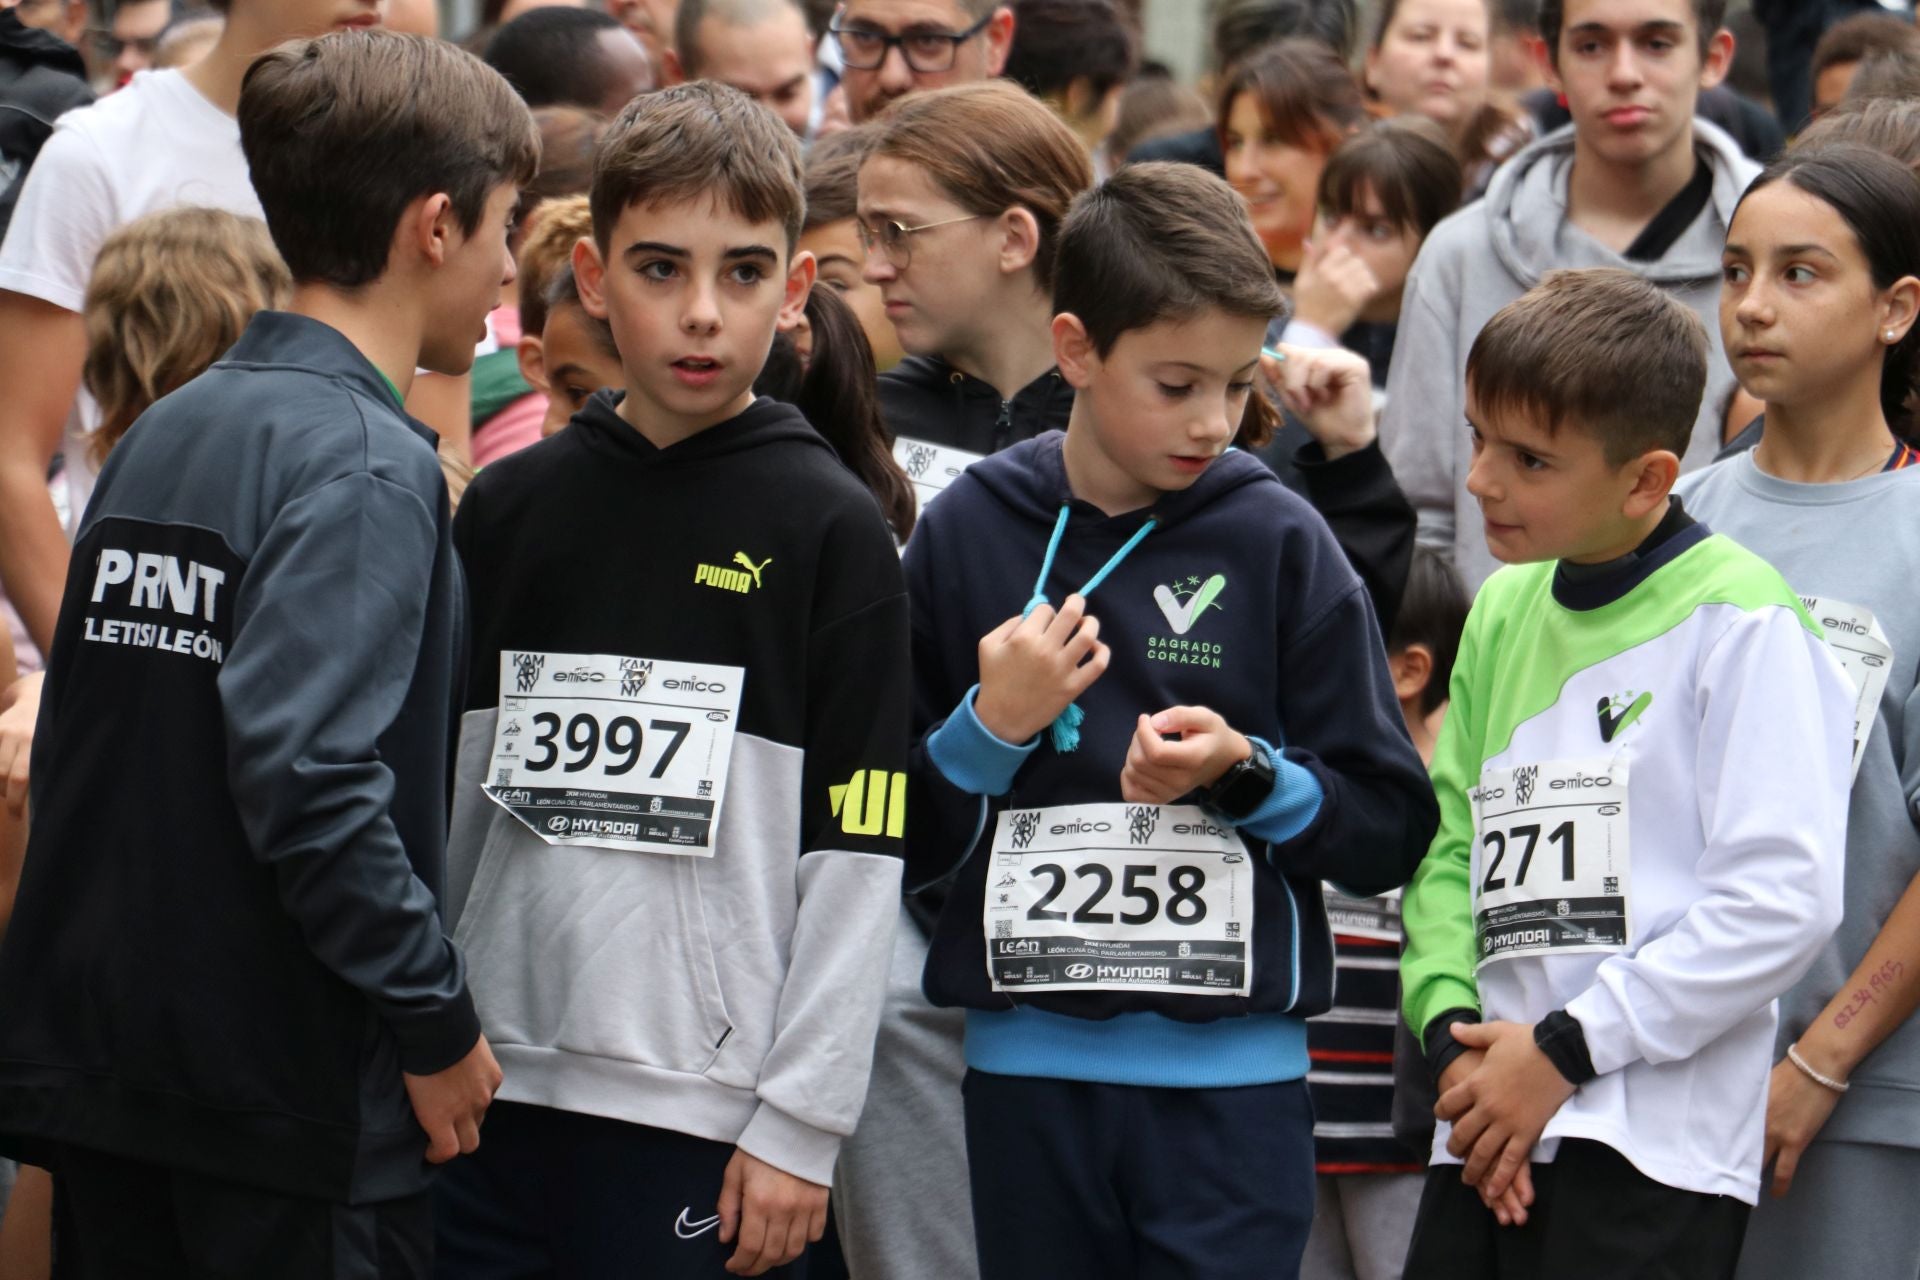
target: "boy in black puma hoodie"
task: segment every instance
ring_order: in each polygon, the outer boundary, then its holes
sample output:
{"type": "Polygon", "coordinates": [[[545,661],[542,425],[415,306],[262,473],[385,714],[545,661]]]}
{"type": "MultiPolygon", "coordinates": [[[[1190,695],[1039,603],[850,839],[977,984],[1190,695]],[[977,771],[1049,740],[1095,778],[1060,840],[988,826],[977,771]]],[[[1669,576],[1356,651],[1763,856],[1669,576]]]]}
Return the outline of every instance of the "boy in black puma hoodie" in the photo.
{"type": "MultiPolygon", "coordinates": [[[[926,988],[934,1002],[968,1009],[966,1114],[982,1278],[1293,1274],[1312,1218],[1313,1166],[1305,1017],[1329,1006],[1333,958],[1319,882],[1370,895],[1407,881],[1436,826],[1433,794],[1401,721],[1369,598],[1321,519],[1251,454],[1227,450],[1251,387],[1266,323],[1285,306],[1242,207],[1222,181],[1186,165],[1133,165],[1075,202],[1058,246],[1053,333],[1059,369],[1077,391],[1070,425],[974,464],[926,512],[905,556],[913,611],[916,734],[909,844],[916,880],[954,876],[927,965],[926,988]]],[[[1301,417],[1371,412],[1367,365],[1347,352],[1286,351],[1282,395],[1301,417]]]]}
{"type": "Polygon", "coordinates": [[[814,277],[812,256],[793,252],[803,205],[798,144],[780,120],[735,90],[702,81],[633,101],[600,144],[591,194],[594,236],[574,250],[583,305],[610,323],[622,356],[625,392],[597,394],[563,432],[484,471],[465,494],[454,533],[472,584],[474,648],[450,843],[451,902],[480,1014],[508,1076],[488,1128],[485,1155],[442,1184],[439,1244],[443,1274],[696,1277],[762,1273],[793,1261],[822,1230],[836,1151],[861,1114],[897,910],[907,744],[907,608],[894,542],[869,494],[795,409],[751,394],[780,319],[797,320],[814,277]]]}

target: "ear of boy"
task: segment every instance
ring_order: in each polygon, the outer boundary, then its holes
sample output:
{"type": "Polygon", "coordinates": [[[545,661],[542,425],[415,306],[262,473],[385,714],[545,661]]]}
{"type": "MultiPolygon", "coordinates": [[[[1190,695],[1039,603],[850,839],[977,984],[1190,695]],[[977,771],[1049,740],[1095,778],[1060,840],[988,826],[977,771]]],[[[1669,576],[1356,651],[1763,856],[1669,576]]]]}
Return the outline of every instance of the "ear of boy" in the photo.
{"type": "Polygon", "coordinates": [[[537,393],[546,394],[549,389],[544,366],[544,343],[541,335],[523,334],[516,346],[516,361],[522,376],[537,393]]]}
{"type": "Polygon", "coordinates": [[[1388,656],[1389,669],[1394,683],[1396,700],[1404,705],[1416,702],[1424,693],[1432,675],[1433,654],[1427,645],[1414,643],[1392,652],[1388,656]]]}

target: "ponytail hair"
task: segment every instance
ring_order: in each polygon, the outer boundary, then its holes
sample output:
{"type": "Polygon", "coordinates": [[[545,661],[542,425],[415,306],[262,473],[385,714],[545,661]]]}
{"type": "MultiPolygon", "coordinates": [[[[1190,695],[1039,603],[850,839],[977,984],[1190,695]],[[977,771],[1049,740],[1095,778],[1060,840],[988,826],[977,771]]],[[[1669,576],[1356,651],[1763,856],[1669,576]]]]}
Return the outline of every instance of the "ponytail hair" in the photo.
{"type": "MultiPolygon", "coordinates": [[[[1746,194],[1783,181],[1830,206],[1852,231],[1868,263],[1874,288],[1883,290],[1907,276],[1920,277],[1920,181],[1907,166],[1878,151],[1856,143],[1837,143],[1797,147],[1769,165],[1748,188],[1746,194]]],[[[1908,399],[1914,393],[1916,372],[1920,367],[1920,322],[1884,353],[1880,395],[1881,407],[1893,432],[1906,439],[1912,435],[1908,399]]]]}
{"type": "Polygon", "coordinates": [[[915,523],[915,495],[907,476],[895,460],[880,413],[876,370],[870,343],[854,312],[831,286],[815,284],[804,309],[812,334],[811,357],[802,362],[789,334],[779,334],[763,374],[754,384],[757,392],[794,405],[871,492],[898,541],[905,543],[915,523]]]}

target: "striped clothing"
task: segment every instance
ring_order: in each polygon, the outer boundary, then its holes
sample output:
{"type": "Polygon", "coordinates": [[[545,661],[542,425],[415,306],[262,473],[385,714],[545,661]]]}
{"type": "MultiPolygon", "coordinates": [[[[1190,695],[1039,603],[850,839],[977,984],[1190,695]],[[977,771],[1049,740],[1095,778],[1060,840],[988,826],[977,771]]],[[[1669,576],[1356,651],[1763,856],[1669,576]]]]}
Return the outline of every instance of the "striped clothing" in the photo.
{"type": "Polygon", "coordinates": [[[1399,902],[1395,897],[1355,901],[1328,887],[1326,893],[1335,935],[1336,980],[1333,1009],[1308,1021],[1309,1081],[1315,1112],[1316,1171],[1322,1175],[1417,1173],[1425,1169],[1424,1156],[1396,1139],[1391,1122],[1394,1044],[1399,1001],[1397,940],[1337,932],[1347,915],[1362,913],[1397,930],[1399,902]]]}

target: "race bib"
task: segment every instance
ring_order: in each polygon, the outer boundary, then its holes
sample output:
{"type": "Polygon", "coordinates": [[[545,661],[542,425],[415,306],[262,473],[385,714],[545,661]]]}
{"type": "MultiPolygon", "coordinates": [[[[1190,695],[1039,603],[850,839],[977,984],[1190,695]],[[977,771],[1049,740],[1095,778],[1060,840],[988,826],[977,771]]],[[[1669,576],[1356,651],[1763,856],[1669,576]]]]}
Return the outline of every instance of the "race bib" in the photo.
{"type": "Polygon", "coordinates": [[[1479,965],[1521,956],[1619,951],[1629,944],[1628,766],[1622,757],[1551,762],[1485,771],[1471,794],[1475,836],[1471,867],[1479,965]]]}
{"type": "Polygon", "coordinates": [[[927,504],[947,487],[971,464],[980,460],[982,455],[954,448],[932,444],[902,436],[895,439],[894,456],[915,489],[917,510],[924,510],[927,504]]]}
{"type": "Polygon", "coordinates": [[[1856,690],[1853,742],[1852,771],[1856,777],[1891,671],[1893,651],[1888,638],[1870,610],[1840,601],[1817,597],[1801,597],[1807,610],[1822,626],[1830,649],[1836,654],[1856,690]]]}
{"type": "Polygon", "coordinates": [[[1402,892],[1396,889],[1372,898],[1359,898],[1346,893],[1330,883],[1323,883],[1323,900],[1331,929],[1336,934],[1394,943],[1400,943],[1404,937],[1401,920],[1402,892]]]}
{"type": "Polygon", "coordinates": [[[744,675],[743,668],[614,656],[502,651],[500,708],[484,792],[547,843],[710,857],[724,797],[744,675]]]}
{"type": "Polygon", "coordinates": [[[1160,991],[1200,995],[1247,995],[1251,987],[1254,898],[1250,854],[1234,829],[1195,806],[1092,804],[1001,812],[995,833],[983,912],[990,980],[995,991],[1076,990],[1160,991]]]}

